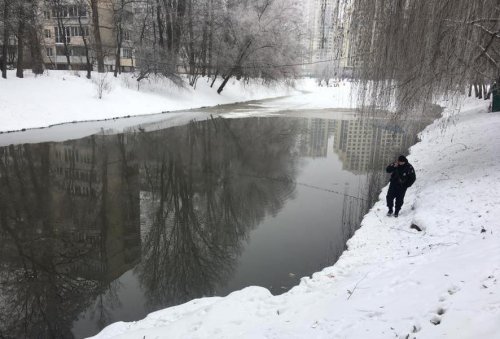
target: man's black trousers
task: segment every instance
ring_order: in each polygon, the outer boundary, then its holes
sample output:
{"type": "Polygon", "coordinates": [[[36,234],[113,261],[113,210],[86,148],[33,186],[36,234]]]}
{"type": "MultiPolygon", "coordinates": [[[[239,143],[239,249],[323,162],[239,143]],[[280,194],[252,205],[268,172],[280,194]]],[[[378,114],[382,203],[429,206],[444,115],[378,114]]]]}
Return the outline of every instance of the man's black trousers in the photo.
{"type": "Polygon", "coordinates": [[[393,204],[395,198],[396,201],[395,206],[395,210],[396,214],[401,208],[404,202],[404,197],[407,189],[400,186],[394,185],[390,185],[389,188],[386,198],[387,202],[387,206],[391,211],[393,208],[393,204]]]}

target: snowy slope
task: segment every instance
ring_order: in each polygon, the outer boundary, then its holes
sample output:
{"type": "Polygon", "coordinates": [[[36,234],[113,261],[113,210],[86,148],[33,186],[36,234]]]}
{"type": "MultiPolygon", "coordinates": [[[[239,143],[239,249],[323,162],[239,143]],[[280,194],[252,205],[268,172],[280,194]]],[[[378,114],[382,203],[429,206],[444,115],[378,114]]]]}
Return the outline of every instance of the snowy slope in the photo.
{"type": "MultiPolygon", "coordinates": [[[[43,75],[35,77],[31,72],[25,72],[25,79],[17,79],[13,71],[9,71],[8,79],[0,79],[0,131],[18,130],[24,128],[42,127],[65,122],[93,120],[178,110],[281,96],[299,93],[294,89],[285,85],[267,86],[256,80],[246,84],[242,81],[231,80],[220,95],[216,94],[217,82],[212,89],[206,79],[200,79],[195,90],[187,85],[183,89],[162,78],[142,80],[139,85],[132,74],[121,74],[118,78],[114,78],[111,73],[107,74],[105,80],[110,85],[110,92],[104,92],[102,99],[98,99],[97,86],[92,80],[84,78],[84,72],[48,71],[43,75]]],[[[95,73],[94,78],[101,76],[95,73]]]]}
{"type": "Polygon", "coordinates": [[[263,287],[251,287],[235,292],[224,298],[204,298],[153,313],[141,321],[129,323],[118,322],[105,328],[96,338],[369,338],[500,338],[500,114],[486,113],[487,102],[468,99],[459,115],[449,116],[451,110],[421,133],[421,141],[411,149],[409,158],[417,172],[417,182],[409,189],[399,218],[387,217],[384,199],[387,187],[381,193],[380,200],[365,217],[360,228],[348,243],[349,248],[335,265],[302,280],[300,284],[283,295],[273,296],[263,287]],[[421,228],[422,232],[409,228],[413,223],[421,228]]]}
{"type": "MultiPolygon", "coordinates": [[[[343,82],[337,87],[318,87],[314,79],[300,79],[295,82],[295,89],[284,86],[267,87],[254,80],[250,85],[235,81],[228,85],[221,95],[217,95],[214,88],[210,88],[204,79],[199,80],[196,91],[191,88],[177,88],[165,79],[149,80],[141,84],[140,91],[133,87],[137,85],[131,74],[122,74],[120,79],[109,78],[113,89],[110,93],[105,93],[102,100],[98,99],[94,84],[82,76],[78,77],[74,72],[52,71],[47,75],[35,78],[31,75],[24,79],[11,77],[7,80],[0,79],[0,147],[12,144],[57,141],[76,139],[98,133],[121,133],[132,128],[141,128],[147,130],[165,128],[185,124],[193,119],[201,120],[215,116],[222,116],[228,118],[239,118],[247,116],[267,116],[284,110],[293,115],[301,114],[305,109],[336,108],[350,108],[351,83],[343,82]],[[202,108],[187,112],[175,110],[212,105],[218,105],[209,109],[202,108]],[[223,106],[227,104],[250,100],[260,100],[238,105],[223,106]],[[42,127],[57,124],[48,129],[42,127]],[[147,113],[168,111],[168,112],[152,114],[147,113]],[[2,133],[11,130],[17,130],[16,132],[2,133]]],[[[322,117],[318,110],[317,117],[322,117]]]]}

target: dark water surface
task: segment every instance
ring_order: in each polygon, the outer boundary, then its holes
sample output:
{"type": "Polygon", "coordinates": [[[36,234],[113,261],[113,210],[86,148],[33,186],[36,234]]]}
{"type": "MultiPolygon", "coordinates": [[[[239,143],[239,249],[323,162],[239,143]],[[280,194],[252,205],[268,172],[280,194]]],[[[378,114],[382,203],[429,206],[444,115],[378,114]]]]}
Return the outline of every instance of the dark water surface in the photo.
{"type": "Polygon", "coordinates": [[[204,296],[224,295],[246,286],[257,285],[269,288],[273,294],[283,293],[298,283],[299,279],[335,262],[344,249],[346,241],[357,228],[363,215],[376,199],[387,178],[381,169],[416,141],[416,134],[426,123],[395,125],[384,120],[328,119],[269,117],[265,118],[225,119],[219,118],[151,132],[135,132],[117,135],[96,135],[68,142],[15,145],[0,149],[0,338],[66,338],[91,336],[112,322],[138,320],[153,311],[204,296]]]}

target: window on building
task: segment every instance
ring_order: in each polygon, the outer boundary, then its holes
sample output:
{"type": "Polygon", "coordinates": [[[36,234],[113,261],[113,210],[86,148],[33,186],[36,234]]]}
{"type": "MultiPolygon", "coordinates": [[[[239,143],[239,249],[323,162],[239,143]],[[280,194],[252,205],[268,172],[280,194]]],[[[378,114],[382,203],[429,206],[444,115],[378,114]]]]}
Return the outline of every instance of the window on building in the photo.
{"type": "Polygon", "coordinates": [[[65,27],[65,29],[60,29],[59,27],[55,27],[55,37],[56,43],[63,43],[64,41],[64,39],[66,39],[66,43],[70,43],[70,31],[69,27],[65,27]]]}
{"type": "Polygon", "coordinates": [[[73,46],[71,49],[71,55],[74,56],[79,56],[81,57],[86,56],[85,46],[73,46]]]}
{"type": "Polygon", "coordinates": [[[58,6],[58,8],[54,8],[52,14],[53,17],[58,18],[63,18],[68,17],[68,13],[67,6],[58,6]]]}
{"type": "MultiPolygon", "coordinates": [[[[66,55],[64,46],[60,45],[58,46],[56,46],[56,55],[66,55]]],[[[67,157],[67,150],[65,150],[65,157],[67,157]]]]}
{"type": "Polygon", "coordinates": [[[132,49],[130,48],[123,48],[122,51],[122,57],[125,58],[131,59],[132,57],[132,49]]]}
{"type": "Polygon", "coordinates": [[[80,36],[80,30],[78,26],[72,26],[68,27],[69,29],[69,36],[80,36]]]}
{"type": "Polygon", "coordinates": [[[78,17],[78,10],[77,6],[68,6],[68,13],[69,17],[78,17]]]}
{"type": "Polygon", "coordinates": [[[123,33],[123,39],[126,40],[130,40],[130,32],[128,30],[124,30],[123,33]]]}
{"type": "Polygon", "coordinates": [[[80,36],[89,36],[89,30],[88,26],[83,26],[82,28],[81,26],[80,32],[80,36]]]}
{"type": "Polygon", "coordinates": [[[85,6],[81,6],[79,9],[79,13],[81,17],[87,17],[87,10],[85,6]]]}
{"type": "Polygon", "coordinates": [[[44,29],[44,32],[45,38],[51,38],[51,30],[49,29],[44,29]]]}
{"type": "Polygon", "coordinates": [[[53,49],[51,48],[46,48],[46,55],[49,57],[53,56],[53,49]]]}
{"type": "Polygon", "coordinates": [[[63,30],[59,29],[59,27],[55,27],[55,31],[56,41],[58,43],[63,43],[63,40],[65,36],[68,44],[70,41],[70,37],[89,36],[89,27],[87,26],[80,27],[78,26],[68,26],[63,28],[65,29],[63,30]],[[66,34],[61,34],[64,33],[66,34]]]}
{"type": "Polygon", "coordinates": [[[51,14],[50,11],[44,11],[44,17],[45,19],[49,19],[51,18],[51,14]]]}
{"type": "MultiPolygon", "coordinates": [[[[59,7],[53,9],[52,12],[52,16],[56,18],[64,18],[71,17],[69,18],[80,17],[87,17],[87,10],[85,6],[82,6],[70,5],[68,6],[57,6],[59,7]]],[[[50,18],[50,12],[47,12],[46,19],[50,18]]]]}

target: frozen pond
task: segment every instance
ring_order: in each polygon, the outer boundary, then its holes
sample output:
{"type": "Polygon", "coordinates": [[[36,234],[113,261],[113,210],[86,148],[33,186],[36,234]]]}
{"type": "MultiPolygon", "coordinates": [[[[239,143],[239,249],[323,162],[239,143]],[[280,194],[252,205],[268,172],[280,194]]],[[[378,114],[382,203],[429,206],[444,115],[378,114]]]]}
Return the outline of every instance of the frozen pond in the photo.
{"type": "Polygon", "coordinates": [[[307,112],[293,116],[258,117],[234,119],[215,117],[174,127],[150,129],[139,128],[117,135],[99,134],[71,141],[16,145],[0,148],[0,337],[82,337],[93,335],[111,322],[137,320],[156,310],[205,296],[221,296],[250,285],[264,286],[274,294],[283,293],[298,283],[299,279],[335,262],[365,213],[386,183],[384,166],[416,141],[416,134],[427,122],[397,125],[385,119],[361,120],[348,113],[345,117],[323,110],[313,118],[307,117],[307,112]]]}

